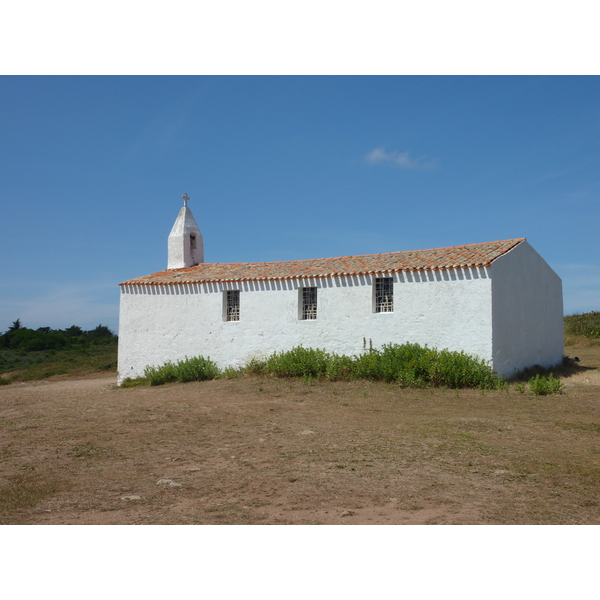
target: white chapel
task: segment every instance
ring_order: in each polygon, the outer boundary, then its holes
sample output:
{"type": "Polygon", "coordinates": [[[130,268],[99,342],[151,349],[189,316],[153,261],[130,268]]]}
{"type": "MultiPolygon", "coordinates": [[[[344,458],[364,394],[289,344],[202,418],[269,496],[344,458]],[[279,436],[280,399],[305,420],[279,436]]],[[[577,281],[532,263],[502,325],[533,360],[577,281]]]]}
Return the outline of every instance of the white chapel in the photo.
{"type": "Polygon", "coordinates": [[[366,341],[379,349],[383,344],[411,342],[436,348],[462,351],[488,361],[499,375],[509,377],[532,365],[551,367],[561,363],[563,356],[563,309],[561,280],[524,238],[434,249],[306,260],[259,263],[204,263],[203,238],[189,206],[187,194],[168,239],[168,269],[121,283],[118,362],[119,384],[126,378],[142,376],[145,368],[199,355],[208,356],[221,367],[242,365],[253,357],[291,349],[300,345],[353,356],[364,351],[366,341]]]}

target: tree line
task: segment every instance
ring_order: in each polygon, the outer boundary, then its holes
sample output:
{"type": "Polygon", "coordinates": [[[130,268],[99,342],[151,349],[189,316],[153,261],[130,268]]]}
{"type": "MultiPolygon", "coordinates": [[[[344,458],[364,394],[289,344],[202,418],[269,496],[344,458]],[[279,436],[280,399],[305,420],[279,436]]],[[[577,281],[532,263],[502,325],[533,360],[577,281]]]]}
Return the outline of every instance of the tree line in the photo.
{"type": "Polygon", "coordinates": [[[80,327],[75,325],[65,329],[53,329],[49,327],[41,327],[35,330],[22,326],[19,318],[11,324],[7,331],[0,336],[0,348],[24,351],[55,350],[74,346],[85,347],[91,345],[99,345],[116,343],[118,336],[111,331],[108,327],[100,324],[96,328],[89,330],[84,330],[80,327]]]}

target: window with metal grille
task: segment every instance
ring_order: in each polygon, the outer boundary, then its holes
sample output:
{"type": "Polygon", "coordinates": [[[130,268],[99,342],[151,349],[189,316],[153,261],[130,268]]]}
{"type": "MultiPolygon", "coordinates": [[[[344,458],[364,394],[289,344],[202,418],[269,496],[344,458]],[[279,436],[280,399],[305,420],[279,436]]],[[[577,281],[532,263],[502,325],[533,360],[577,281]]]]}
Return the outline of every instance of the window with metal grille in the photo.
{"type": "Polygon", "coordinates": [[[375,313],[389,312],[393,312],[393,278],[389,277],[390,278],[375,278],[375,313]]]}
{"type": "Polygon", "coordinates": [[[317,320],[317,287],[310,287],[308,288],[302,288],[302,301],[301,320],[317,320]]]}
{"type": "Polygon", "coordinates": [[[226,308],[225,313],[226,321],[240,321],[240,294],[239,290],[227,290],[226,293],[226,308]]]}

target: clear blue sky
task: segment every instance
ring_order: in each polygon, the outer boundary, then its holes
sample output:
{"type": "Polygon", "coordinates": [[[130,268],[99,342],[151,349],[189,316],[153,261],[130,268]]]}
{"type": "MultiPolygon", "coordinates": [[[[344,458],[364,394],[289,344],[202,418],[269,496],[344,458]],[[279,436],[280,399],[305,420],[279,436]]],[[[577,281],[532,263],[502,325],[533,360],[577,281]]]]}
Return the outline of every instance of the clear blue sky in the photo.
{"type": "Polygon", "coordinates": [[[206,262],[275,261],[410,250],[525,237],[563,280],[565,314],[600,309],[600,78],[568,76],[476,77],[394,76],[314,77],[310,76],[24,77],[4,76],[0,78],[0,257],[0,333],[19,317],[24,326],[62,328],[76,324],[88,329],[100,323],[118,330],[119,282],[167,268],[167,237],[186,192],[203,236],[206,262]]]}

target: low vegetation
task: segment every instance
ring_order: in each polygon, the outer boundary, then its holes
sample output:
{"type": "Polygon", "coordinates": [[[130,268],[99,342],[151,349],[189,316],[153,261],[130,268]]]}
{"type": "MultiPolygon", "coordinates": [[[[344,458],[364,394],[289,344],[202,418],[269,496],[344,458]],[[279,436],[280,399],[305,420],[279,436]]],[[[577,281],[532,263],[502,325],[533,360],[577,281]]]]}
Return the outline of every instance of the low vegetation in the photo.
{"type": "Polygon", "coordinates": [[[526,383],[524,382],[516,384],[516,390],[522,393],[528,391],[533,395],[547,395],[561,393],[564,387],[560,380],[556,379],[552,373],[546,377],[538,374],[533,377],[526,383]]]}
{"type": "Polygon", "coordinates": [[[101,325],[87,331],[75,325],[63,330],[54,330],[49,327],[42,327],[35,330],[22,326],[18,318],[7,331],[0,336],[0,385],[5,385],[14,381],[24,381],[71,373],[84,373],[117,370],[117,348],[118,338],[108,327],[101,325]]]}
{"type": "Polygon", "coordinates": [[[565,335],[574,336],[582,336],[588,339],[594,340],[600,338],[600,311],[592,311],[592,312],[581,314],[575,314],[564,318],[564,329],[565,335]]]}
{"type": "MultiPolygon", "coordinates": [[[[159,367],[146,367],[144,375],[151,386],[160,385],[177,381],[183,383],[194,381],[204,381],[218,378],[221,373],[216,364],[208,358],[199,356],[189,359],[181,360],[175,363],[169,362],[159,367]]],[[[130,387],[131,385],[131,380],[126,380],[130,387]]]]}
{"type": "Polygon", "coordinates": [[[0,520],[6,512],[34,507],[46,498],[50,497],[63,490],[69,488],[62,481],[51,478],[47,476],[44,477],[30,472],[25,472],[12,475],[8,477],[6,482],[0,489],[0,520]]]}
{"type": "MultiPolygon", "coordinates": [[[[402,387],[431,387],[498,389],[505,385],[504,381],[495,375],[491,367],[484,362],[460,352],[440,351],[415,344],[387,344],[381,350],[373,349],[360,355],[352,357],[330,353],[320,349],[314,349],[298,346],[289,351],[275,353],[263,359],[253,359],[239,372],[256,375],[278,377],[294,377],[322,379],[333,381],[360,379],[398,384],[402,387]]],[[[151,386],[177,381],[183,382],[232,377],[231,369],[223,372],[208,358],[200,356],[175,363],[169,362],[162,366],[145,368],[145,376],[151,386]]],[[[132,380],[126,380],[125,385],[132,386],[132,380]]]]}

